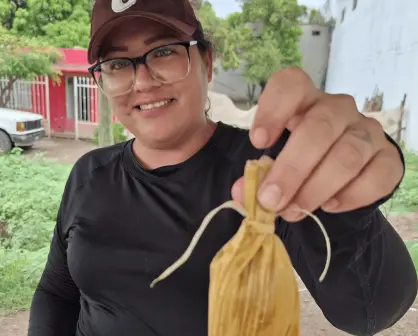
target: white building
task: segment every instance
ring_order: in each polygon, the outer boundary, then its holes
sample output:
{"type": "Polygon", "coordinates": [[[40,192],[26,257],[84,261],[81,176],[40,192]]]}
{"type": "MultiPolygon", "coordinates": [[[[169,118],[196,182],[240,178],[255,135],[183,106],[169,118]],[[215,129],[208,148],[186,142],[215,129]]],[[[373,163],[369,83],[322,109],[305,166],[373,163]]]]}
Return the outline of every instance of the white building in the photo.
{"type": "Polygon", "coordinates": [[[418,0],[333,0],[331,8],[332,15],[336,18],[336,24],[332,39],[326,86],[326,91],[332,93],[347,93],[354,96],[359,109],[362,110],[365,98],[371,96],[376,87],[384,94],[383,109],[391,109],[399,106],[404,95],[407,94],[405,124],[407,128],[403,138],[408,149],[418,150],[418,23],[418,0]]]}

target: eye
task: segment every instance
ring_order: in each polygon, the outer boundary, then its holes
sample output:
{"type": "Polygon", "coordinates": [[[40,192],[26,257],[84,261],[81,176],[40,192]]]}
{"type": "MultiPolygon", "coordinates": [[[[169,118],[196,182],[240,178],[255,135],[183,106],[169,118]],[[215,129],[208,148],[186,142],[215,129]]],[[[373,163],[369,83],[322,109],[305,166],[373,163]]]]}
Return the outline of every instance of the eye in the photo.
{"type": "Polygon", "coordinates": [[[167,47],[163,47],[165,48],[161,48],[154,51],[153,53],[155,57],[166,57],[172,55],[173,51],[167,47]]]}
{"type": "Polygon", "coordinates": [[[111,60],[106,62],[101,65],[101,69],[104,71],[118,71],[123,70],[131,66],[131,64],[128,60],[122,59],[114,59],[116,60],[111,60]]]}

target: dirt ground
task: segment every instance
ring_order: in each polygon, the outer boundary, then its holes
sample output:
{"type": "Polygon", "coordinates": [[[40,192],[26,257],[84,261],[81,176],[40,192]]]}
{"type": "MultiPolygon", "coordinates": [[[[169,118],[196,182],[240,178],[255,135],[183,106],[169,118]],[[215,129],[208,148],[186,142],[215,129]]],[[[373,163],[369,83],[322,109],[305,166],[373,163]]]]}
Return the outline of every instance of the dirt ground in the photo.
{"type": "Polygon", "coordinates": [[[68,164],[73,163],[81,156],[91,150],[95,148],[95,145],[89,142],[80,140],[75,140],[56,138],[44,138],[33,146],[32,148],[25,150],[24,154],[28,157],[33,157],[38,154],[43,154],[47,158],[57,160],[57,162],[62,163],[68,164]]]}
{"type": "MultiPolygon", "coordinates": [[[[301,336],[343,336],[348,334],[338,331],[326,320],[308,292],[305,288],[301,282],[300,284],[301,320],[301,336]]],[[[83,154],[95,147],[88,142],[60,139],[45,139],[40,142],[32,149],[24,153],[29,157],[41,152],[46,152],[46,157],[53,158],[62,163],[72,163],[83,154]]],[[[418,299],[405,316],[392,328],[379,334],[383,336],[418,336],[418,299]]],[[[26,336],[28,319],[28,312],[24,311],[19,313],[6,316],[0,316],[0,336],[26,336]]],[[[389,216],[389,220],[403,238],[407,240],[418,240],[418,213],[394,215],[389,216]]]]}

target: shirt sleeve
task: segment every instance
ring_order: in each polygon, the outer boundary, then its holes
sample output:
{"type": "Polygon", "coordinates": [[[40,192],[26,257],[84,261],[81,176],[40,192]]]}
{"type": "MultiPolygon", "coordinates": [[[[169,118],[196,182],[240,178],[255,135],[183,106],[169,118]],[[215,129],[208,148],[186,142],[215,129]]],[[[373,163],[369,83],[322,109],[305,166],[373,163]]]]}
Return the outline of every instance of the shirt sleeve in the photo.
{"type": "Polygon", "coordinates": [[[49,253],[45,268],[36,290],[34,294],[30,310],[28,336],[71,336],[75,335],[80,309],[80,293],[77,287],[73,281],[69,272],[67,263],[66,242],[64,235],[62,223],[63,211],[63,205],[68,201],[64,195],[62,202],[57,218],[57,222],[54,230],[49,253]]]}
{"type": "MultiPolygon", "coordinates": [[[[332,250],[330,268],[323,282],[319,282],[319,278],[324,268],[326,259],[326,247],[324,238],[320,229],[314,221],[308,217],[296,223],[288,223],[279,219],[277,223],[277,233],[284,242],[295,269],[329,322],[339,329],[354,335],[373,335],[392,326],[405,314],[412,305],[417,295],[417,275],[410,255],[402,239],[377,207],[392,197],[393,193],[374,204],[354,211],[337,214],[330,214],[320,210],[315,212],[323,224],[330,238],[332,250]]],[[[266,154],[272,156],[279,152],[289,134],[266,154]]],[[[404,159],[401,149],[388,135],[388,139],[396,146],[404,163],[404,159]]]]}
{"type": "Polygon", "coordinates": [[[417,293],[417,276],[413,263],[405,245],[400,237],[377,208],[366,215],[362,216],[361,211],[338,215],[331,215],[320,211],[316,213],[324,225],[330,237],[332,251],[330,267],[322,284],[318,280],[324,268],[326,257],[326,250],[324,238],[319,228],[314,221],[308,218],[298,223],[279,223],[279,235],[283,240],[295,269],[329,322],[339,329],[354,335],[372,335],[390,327],[400,319],[412,305],[417,293]]]}

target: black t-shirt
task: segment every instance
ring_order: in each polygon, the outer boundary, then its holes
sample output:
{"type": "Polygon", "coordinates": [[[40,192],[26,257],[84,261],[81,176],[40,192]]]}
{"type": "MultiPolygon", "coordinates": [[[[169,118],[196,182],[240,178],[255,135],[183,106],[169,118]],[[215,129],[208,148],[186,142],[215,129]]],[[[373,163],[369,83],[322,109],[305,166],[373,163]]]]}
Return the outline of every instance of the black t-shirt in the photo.
{"type": "MultiPolygon", "coordinates": [[[[207,144],[191,158],[182,163],[147,171],[135,160],[132,150],[133,141],[95,150],[83,156],[75,165],[68,180],[60,207],[47,264],[32,303],[28,336],[123,336],[207,336],[209,265],[216,252],[234,235],[243,218],[232,210],[224,210],[217,215],[203,235],[189,260],[169,277],[151,289],[149,283],[183,254],[195,232],[208,212],[231,198],[230,193],[232,185],[243,173],[247,159],[257,159],[264,153],[252,147],[247,131],[219,123],[216,131],[207,144]]],[[[416,290],[416,275],[410,258],[400,238],[377,209],[376,205],[345,214],[333,215],[317,212],[330,234],[333,252],[330,270],[323,284],[317,281],[325,263],[325,245],[320,229],[308,218],[294,225],[277,219],[276,233],[284,241],[296,270],[328,319],[337,327],[350,332],[365,335],[389,326],[403,315],[412,303],[416,290]]],[[[267,154],[276,155],[286,142],[287,132],[267,154]]]]}

